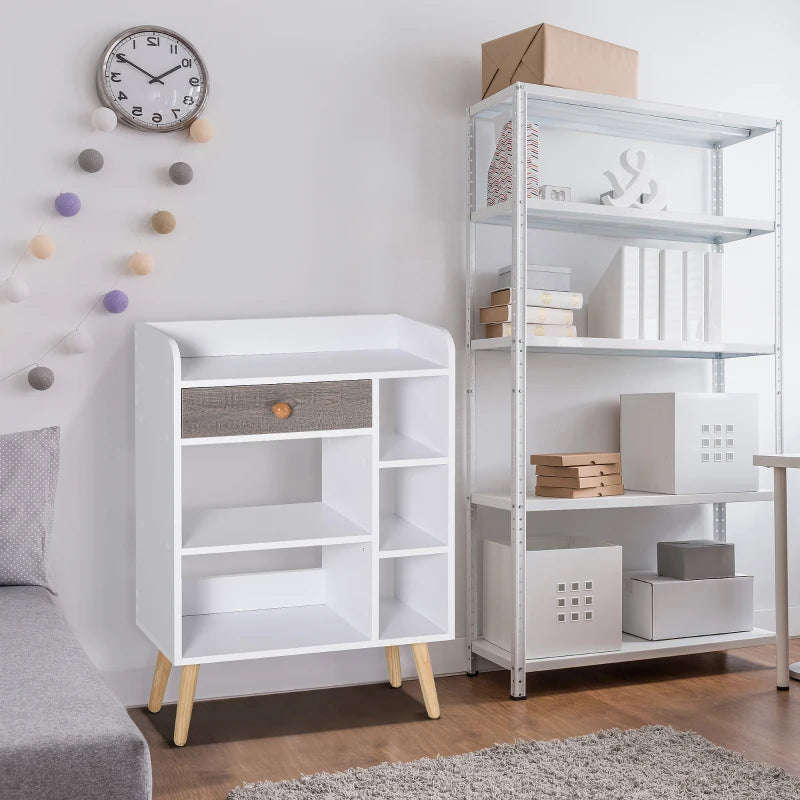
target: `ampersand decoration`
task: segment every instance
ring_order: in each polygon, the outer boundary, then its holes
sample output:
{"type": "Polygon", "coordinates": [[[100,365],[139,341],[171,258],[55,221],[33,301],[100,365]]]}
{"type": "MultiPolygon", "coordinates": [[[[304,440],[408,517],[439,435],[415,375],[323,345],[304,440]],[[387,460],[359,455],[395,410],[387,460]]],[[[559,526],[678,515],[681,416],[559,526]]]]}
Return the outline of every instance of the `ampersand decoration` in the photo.
{"type": "Polygon", "coordinates": [[[609,206],[624,208],[630,207],[657,210],[665,210],[667,206],[665,193],[652,176],[654,164],[654,159],[648,151],[632,148],[621,153],[619,161],[624,171],[619,177],[612,169],[603,173],[612,186],[612,190],[601,195],[602,203],[609,206]],[[623,173],[628,173],[630,178],[625,186],[621,181],[628,177],[623,173]]]}

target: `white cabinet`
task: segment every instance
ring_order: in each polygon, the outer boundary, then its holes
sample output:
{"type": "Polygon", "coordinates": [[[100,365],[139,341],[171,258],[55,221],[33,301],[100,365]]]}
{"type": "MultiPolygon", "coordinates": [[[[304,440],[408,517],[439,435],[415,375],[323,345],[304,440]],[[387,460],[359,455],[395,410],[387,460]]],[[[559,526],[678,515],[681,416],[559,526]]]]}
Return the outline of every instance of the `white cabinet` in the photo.
{"type": "Polygon", "coordinates": [[[398,645],[413,644],[430,716],[439,716],[426,645],[454,637],[454,346],[447,331],[393,314],[341,317],[155,323],[140,323],[136,330],[137,622],[160,652],[150,707],[160,707],[160,680],[172,664],[184,667],[183,712],[176,721],[176,743],[185,743],[197,666],[204,663],[385,646],[391,671],[399,662],[398,645]]]}

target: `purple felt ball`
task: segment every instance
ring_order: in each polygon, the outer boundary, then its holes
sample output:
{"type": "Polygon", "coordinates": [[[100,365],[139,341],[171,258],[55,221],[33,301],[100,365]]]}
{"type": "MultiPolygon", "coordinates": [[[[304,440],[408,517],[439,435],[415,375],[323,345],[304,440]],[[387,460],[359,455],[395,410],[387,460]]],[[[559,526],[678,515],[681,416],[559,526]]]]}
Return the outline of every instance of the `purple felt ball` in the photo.
{"type": "Polygon", "coordinates": [[[105,294],[103,301],[103,306],[108,312],[116,314],[124,312],[128,308],[129,300],[127,294],[121,290],[115,289],[105,294]]]}
{"type": "Polygon", "coordinates": [[[81,210],[81,202],[79,198],[76,194],[70,192],[66,192],[58,195],[55,200],[55,206],[56,210],[61,216],[68,217],[74,216],[81,210]]]}

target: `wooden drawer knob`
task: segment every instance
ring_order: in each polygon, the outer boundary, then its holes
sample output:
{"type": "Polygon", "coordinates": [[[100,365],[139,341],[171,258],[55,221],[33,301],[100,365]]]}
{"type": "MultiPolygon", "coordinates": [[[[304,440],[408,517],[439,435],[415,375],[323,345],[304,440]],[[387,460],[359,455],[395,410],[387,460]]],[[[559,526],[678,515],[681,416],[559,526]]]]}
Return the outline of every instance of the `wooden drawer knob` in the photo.
{"type": "Polygon", "coordinates": [[[273,412],[278,419],[286,419],[291,415],[292,411],[291,406],[287,403],[282,402],[274,404],[272,408],[273,412]]]}

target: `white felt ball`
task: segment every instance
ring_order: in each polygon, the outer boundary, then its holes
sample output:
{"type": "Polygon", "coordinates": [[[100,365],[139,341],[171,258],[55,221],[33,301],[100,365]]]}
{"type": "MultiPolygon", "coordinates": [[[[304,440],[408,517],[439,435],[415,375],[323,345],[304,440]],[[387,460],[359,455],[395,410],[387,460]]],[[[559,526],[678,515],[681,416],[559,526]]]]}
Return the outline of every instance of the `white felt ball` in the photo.
{"type": "Polygon", "coordinates": [[[91,121],[94,128],[103,132],[110,132],[117,126],[117,117],[112,109],[102,106],[97,108],[92,112],[91,121]]]}
{"type": "Polygon", "coordinates": [[[66,338],[65,342],[69,350],[73,353],[80,354],[85,353],[90,350],[93,344],[93,339],[87,331],[82,328],[78,328],[70,333],[66,338]]]}
{"type": "Polygon", "coordinates": [[[29,296],[30,290],[28,284],[22,279],[13,275],[5,281],[2,287],[4,295],[8,301],[15,303],[22,302],[29,296]]]}

